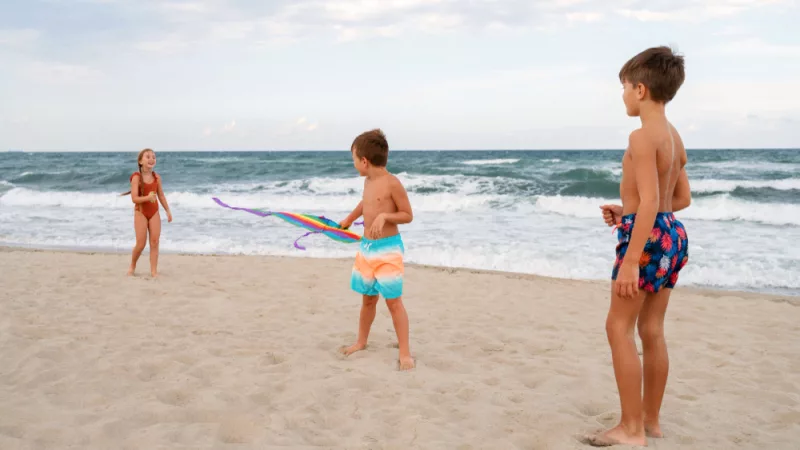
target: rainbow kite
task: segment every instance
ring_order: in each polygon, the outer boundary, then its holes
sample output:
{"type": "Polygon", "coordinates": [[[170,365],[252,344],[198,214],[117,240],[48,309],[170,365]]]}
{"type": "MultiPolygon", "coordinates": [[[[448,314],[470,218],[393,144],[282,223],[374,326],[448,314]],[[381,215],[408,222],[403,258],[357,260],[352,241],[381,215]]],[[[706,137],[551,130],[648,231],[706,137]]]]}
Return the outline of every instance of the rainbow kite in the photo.
{"type": "MultiPolygon", "coordinates": [[[[301,250],[306,248],[298,244],[299,240],[312,234],[322,234],[334,240],[345,243],[353,243],[361,240],[361,236],[349,230],[340,228],[337,223],[322,216],[284,212],[276,212],[258,209],[234,207],[228,205],[215,197],[212,199],[220,206],[234,210],[244,211],[262,217],[275,216],[292,224],[310,230],[307,233],[295,240],[294,247],[301,250]]],[[[364,222],[359,222],[355,225],[362,224],[364,222]]]]}

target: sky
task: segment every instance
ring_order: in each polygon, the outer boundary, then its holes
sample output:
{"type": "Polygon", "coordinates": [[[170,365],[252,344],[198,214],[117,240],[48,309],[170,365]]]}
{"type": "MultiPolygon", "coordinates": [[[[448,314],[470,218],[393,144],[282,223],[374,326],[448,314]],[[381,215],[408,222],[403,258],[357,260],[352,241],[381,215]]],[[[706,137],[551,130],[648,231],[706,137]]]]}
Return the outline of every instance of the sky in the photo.
{"type": "Polygon", "coordinates": [[[800,148],[800,0],[206,0],[184,1],[124,0],[0,0],[0,151],[11,149],[62,151],[129,151],[149,147],[159,150],[256,150],[347,149],[358,133],[378,126],[386,132],[391,149],[621,149],[639,121],[626,115],[617,73],[626,60],[650,46],[670,45],[685,56],[687,80],[666,110],[689,148],[800,148]]]}

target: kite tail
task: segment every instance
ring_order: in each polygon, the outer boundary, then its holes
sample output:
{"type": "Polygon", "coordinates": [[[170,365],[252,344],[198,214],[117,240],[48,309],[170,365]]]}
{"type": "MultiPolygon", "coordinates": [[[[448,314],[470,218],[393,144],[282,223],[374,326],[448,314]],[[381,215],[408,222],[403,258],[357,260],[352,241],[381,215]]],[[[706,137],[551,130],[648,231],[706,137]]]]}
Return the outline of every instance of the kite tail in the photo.
{"type": "MultiPolygon", "coordinates": [[[[303,226],[302,222],[298,222],[297,215],[287,216],[287,213],[275,212],[257,209],[234,207],[222,202],[219,198],[213,197],[211,198],[220,206],[233,210],[244,211],[262,217],[275,216],[283,219],[297,226],[303,226]]],[[[348,242],[348,240],[343,238],[339,235],[332,235],[324,231],[312,230],[297,238],[292,245],[297,249],[305,251],[305,247],[299,244],[299,240],[314,234],[326,234],[333,239],[343,242],[348,242]]],[[[341,230],[335,222],[322,216],[317,217],[323,221],[322,226],[326,226],[341,230]],[[324,222],[329,222],[326,225],[324,222]]],[[[364,225],[363,221],[356,222],[352,225],[364,225]]],[[[359,240],[360,236],[355,235],[359,240]]]]}
{"type": "MultiPolygon", "coordinates": [[[[305,251],[307,249],[306,248],[298,243],[300,240],[311,235],[316,234],[320,234],[320,232],[318,231],[309,231],[296,239],[293,244],[293,246],[297,249],[305,251]]],[[[355,222],[354,225],[363,225],[364,221],[360,222],[355,222]]]]}
{"type": "Polygon", "coordinates": [[[313,234],[317,234],[318,232],[313,231],[309,231],[295,240],[293,244],[295,248],[305,251],[306,249],[305,247],[298,244],[299,241],[304,238],[308,236],[313,234]]]}

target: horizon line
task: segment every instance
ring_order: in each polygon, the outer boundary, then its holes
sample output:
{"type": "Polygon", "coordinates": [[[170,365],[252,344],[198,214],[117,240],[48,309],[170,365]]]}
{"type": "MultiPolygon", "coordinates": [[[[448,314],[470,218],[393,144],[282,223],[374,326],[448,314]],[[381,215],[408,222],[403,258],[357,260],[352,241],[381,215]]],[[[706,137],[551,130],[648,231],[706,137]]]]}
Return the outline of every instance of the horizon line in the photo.
{"type": "MultiPolygon", "coordinates": [[[[540,152],[553,152],[557,151],[578,152],[585,151],[589,152],[596,151],[624,151],[626,148],[563,148],[559,149],[537,148],[493,149],[432,149],[390,149],[391,152],[540,152]]],[[[347,152],[347,149],[168,149],[162,150],[154,149],[158,153],[223,153],[227,152],[236,153],[258,153],[281,152],[347,152]]],[[[686,151],[737,151],[741,150],[748,151],[799,151],[800,147],[699,147],[695,148],[687,148],[686,151]]],[[[70,153],[74,152],[93,153],[120,153],[137,152],[142,149],[129,150],[38,150],[9,149],[0,151],[0,153],[70,153]]]]}

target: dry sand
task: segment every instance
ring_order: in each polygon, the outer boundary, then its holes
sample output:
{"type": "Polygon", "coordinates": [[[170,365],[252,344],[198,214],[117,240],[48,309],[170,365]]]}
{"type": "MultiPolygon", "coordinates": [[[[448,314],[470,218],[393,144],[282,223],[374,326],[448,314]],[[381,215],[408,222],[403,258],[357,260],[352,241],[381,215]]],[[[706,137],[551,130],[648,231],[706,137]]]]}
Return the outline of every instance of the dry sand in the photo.
{"type": "MultiPolygon", "coordinates": [[[[125,278],[128,256],[0,249],[0,449],[356,448],[393,449],[587,449],[578,439],[581,434],[616,423],[619,405],[603,326],[609,298],[607,283],[572,281],[497,273],[417,267],[407,269],[405,300],[411,320],[411,347],[419,366],[411,373],[399,373],[392,321],[381,303],[368,350],[345,359],[336,349],[354,341],[361,298],[349,291],[349,261],[282,258],[162,255],[160,280],[150,280],[147,255],[141,259],[138,278],[125,278]]],[[[673,295],[666,327],[672,367],[661,419],[667,438],[649,442],[655,449],[800,449],[800,301],[792,298],[678,289],[673,295]]]]}

